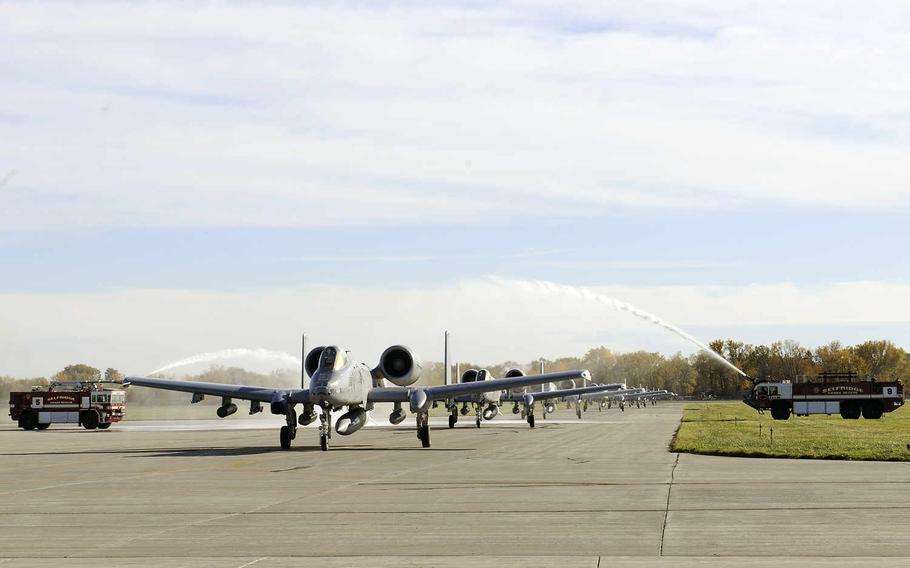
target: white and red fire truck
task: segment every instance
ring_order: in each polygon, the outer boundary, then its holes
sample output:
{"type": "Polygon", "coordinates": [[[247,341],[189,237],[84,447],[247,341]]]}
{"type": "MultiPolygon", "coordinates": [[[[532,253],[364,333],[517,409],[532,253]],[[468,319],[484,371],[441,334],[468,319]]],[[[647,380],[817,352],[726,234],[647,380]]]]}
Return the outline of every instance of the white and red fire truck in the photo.
{"type": "Polygon", "coordinates": [[[855,372],[840,373],[821,373],[816,376],[798,376],[795,381],[769,382],[757,382],[744,398],[746,404],[760,411],[769,410],[774,420],[786,420],[793,414],[800,416],[815,414],[840,414],[843,419],[857,419],[861,416],[866,419],[880,419],[884,413],[891,412],[902,406],[904,402],[903,386],[899,380],[877,381],[870,378],[860,378],[855,372]]]}
{"type": "Polygon", "coordinates": [[[89,430],[109,428],[112,423],[121,421],[124,415],[125,403],[125,391],[104,387],[106,383],[96,382],[58,382],[45,386],[34,386],[30,392],[11,392],[9,402],[10,416],[24,430],[43,430],[56,423],[76,423],[89,430]]]}

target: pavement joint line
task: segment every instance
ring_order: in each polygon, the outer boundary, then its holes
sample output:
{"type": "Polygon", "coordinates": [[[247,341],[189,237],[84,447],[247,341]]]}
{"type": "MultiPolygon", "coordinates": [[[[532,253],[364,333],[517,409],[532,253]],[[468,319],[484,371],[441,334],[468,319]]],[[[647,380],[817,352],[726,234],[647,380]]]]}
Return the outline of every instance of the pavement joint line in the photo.
{"type": "Polygon", "coordinates": [[[670,503],[671,495],[675,474],[675,470],[679,463],[679,453],[677,456],[670,473],[670,481],[668,485],[667,494],[666,506],[664,514],[663,523],[661,531],[658,556],[663,556],[663,552],[664,538],[666,530],[668,517],[670,509],[670,503]]]}
{"type": "MultiPolygon", "coordinates": [[[[845,511],[866,510],[887,511],[910,510],[910,506],[871,506],[859,503],[854,506],[826,507],[806,507],[794,506],[735,508],[711,507],[671,508],[673,512],[753,512],[794,511],[845,511]]],[[[666,512],[664,507],[657,508],[611,509],[592,508],[588,509],[563,509],[485,510],[485,514],[509,514],[524,515],[529,513],[552,514],[603,513],[641,513],[666,512]]],[[[217,512],[201,513],[182,511],[183,512],[151,513],[147,511],[135,512],[127,511],[112,513],[123,516],[134,515],[165,514],[171,516],[182,516],[206,514],[216,515],[212,518],[201,522],[208,522],[221,516],[272,515],[298,515],[317,516],[338,514],[337,512],[317,511],[307,511],[295,512],[252,510],[244,512],[217,512]]],[[[411,515],[474,515],[477,511],[416,511],[412,509],[393,510],[387,509],[380,511],[358,511],[358,515],[384,515],[388,514],[411,515]]],[[[15,516],[50,516],[59,517],[63,516],[110,515],[110,511],[93,513],[79,512],[74,513],[38,511],[34,512],[0,512],[0,518],[15,516]]],[[[277,502],[276,506],[285,502],[277,502]]]]}
{"type": "Polygon", "coordinates": [[[159,537],[169,532],[179,530],[183,530],[190,527],[201,525],[207,522],[226,518],[235,517],[243,514],[235,512],[226,514],[224,513],[208,514],[213,516],[193,522],[164,528],[158,531],[139,534],[133,537],[120,540],[106,545],[102,545],[92,550],[104,550],[114,548],[120,548],[129,543],[142,539],[159,537]]]}

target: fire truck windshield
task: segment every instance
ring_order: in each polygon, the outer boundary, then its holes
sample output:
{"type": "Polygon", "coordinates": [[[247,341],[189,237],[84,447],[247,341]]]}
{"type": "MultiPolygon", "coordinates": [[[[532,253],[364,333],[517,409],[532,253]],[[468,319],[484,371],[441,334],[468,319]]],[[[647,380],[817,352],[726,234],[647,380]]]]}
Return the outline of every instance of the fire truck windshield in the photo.
{"type": "Polygon", "coordinates": [[[113,393],[111,396],[111,403],[114,404],[124,404],[125,402],[125,394],[123,393],[113,393]]]}

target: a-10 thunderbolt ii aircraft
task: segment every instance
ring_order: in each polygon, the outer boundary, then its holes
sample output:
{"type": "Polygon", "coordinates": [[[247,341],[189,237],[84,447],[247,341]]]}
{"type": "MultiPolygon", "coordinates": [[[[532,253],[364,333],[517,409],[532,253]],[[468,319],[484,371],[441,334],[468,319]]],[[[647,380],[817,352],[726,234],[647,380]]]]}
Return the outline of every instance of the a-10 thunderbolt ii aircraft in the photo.
{"type": "MultiPolygon", "coordinates": [[[[491,420],[497,416],[503,403],[513,402],[513,414],[521,414],[532,429],[535,425],[535,400],[544,403],[544,417],[555,410],[555,406],[550,401],[586,393],[594,393],[624,387],[622,384],[596,385],[575,388],[575,379],[568,379],[574,385],[570,389],[550,389],[532,393],[513,390],[503,391],[484,391],[455,397],[446,400],[446,407],[449,413],[449,428],[454,428],[458,421],[460,404],[460,415],[470,414],[470,407],[474,408],[476,428],[480,428],[482,420],[491,420]]],[[[489,380],[489,372],[482,369],[469,369],[461,376],[461,383],[468,383],[489,380]]],[[[525,372],[515,367],[506,371],[504,377],[509,378],[525,377],[525,372]]],[[[543,359],[541,360],[538,376],[545,376],[543,359]]],[[[590,379],[589,375],[582,378],[585,382],[590,379]]]]}
{"type": "MultiPolygon", "coordinates": [[[[513,402],[512,414],[521,414],[531,428],[535,428],[535,406],[538,401],[548,401],[570,397],[576,397],[588,394],[594,395],[617,389],[624,385],[615,382],[614,384],[594,385],[589,386],[532,393],[515,393],[511,392],[501,395],[500,402],[513,402]]],[[[551,410],[547,410],[548,402],[543,402],[546,413],[555,411],[555,405],[551,410]]],[[[483,418],[492,419],[486,417],[486,412],[483,418]]]]}
{"type": "MultiPolygon", "coordinates": [[[[620,409],[624,411],[626,403],[636,403],[639,407],[643,401],[655,401],[662,398],[669,398],[676,395],[666,390],[658,390],[650,391],[644,388],[639,388],[615,390],[602,393],[584,394],[578,398],[585,400],[584,409],[587,410],[587,401],[595,401],[599,402],[599,410],[611,407],[613,402],[616,401],[620,409]]],[[[581,411],[578,404],[576,406],[576,411],[578,418],[581,418],[581,411]]]]}
{"type": "MultiPolygon", "coordinates": [[[[346,408],[335,424],[335,431],[342,435],[350,435],[363,427],[367,420],[367,413],[375,403],[394,403],[394,408],[388,420],[397,425],[407,417],[401,404],[408,403],[410,411],[415,414],[418,435],[423,447],[430,447],[429,410],[434,402],[474,393],[503,390],[557,381],[591,378],[587,370],[557,372],[544,375],[512,377],[449,385],[448,347],[446,343],[445,384],[440,386],[414,386],[421,374],[422,363],[408,347],[397,345],[387,348],[380,357],[378,366],[372,368],[366,364],[355,362],[347,351],[336,345],[316,347],[305,355],[302,373],[302,388],[294,389],[170,380],[127,376],[123,384],[192,393],[194,402],[199,402],[206,395],[223,397],[217,415],[223,418],[238,411],[233,399],[250,400],[250,414],[262,412],[262,403],[269,403],[272,414],[285,415],[287,424],[280,429],[280,447],[288,450],[296,435],[297,425],[307,425],[319,419],[320,446],[323,451],[327,450],[332,428],[331,413],[346,408]],[[303,388],[304,373],[311,378],[309,388],[303,388]],[[303,404],[303,412],[298,418],[295,407],[303,404]],[[395,387],[383,387],[383,379],[393,383],[395,387]],[[316,407],[320,407],[321,413],[317,416],[316,407]]],[[[305,335],[302,350],[306,353],[305,335]]]]}
{"type": "MultiPolygon", "coordinates": [[[[568,397],[589,393],[596,393],[625,387],[625,384],[592,385],[575,388],[575,379],[567,379],[573,384],[572,388],[558,389],[551,383],[546,384],[549,388],[536,392],[528,392],[524,388],[521,393],[515,390],[501,391],[488,391],[447,399],[446,406],[449,412],[449,428],[454,428],[459,416],[458,404],[462,405],[459,413],[464,416],[470,413],[470,405],[474,408],[476,428],[481,428],[481,416],[485,420],[491,420],[496,417],[502,404],[509,402],[513,403],[513,414],[521,414],[532,429],[535,425],[535,402],[540,401],[543,406],[543,419],[556,410],[554,401],[568,397]]],[[[461,383],[481,381],[488,379],[488,371],[469,368],[461,377],[461,383]]],[[[520,369],[512,368],[505,372],[505,378],[522,377],[526,374],[520,369]]],[[[540,359],[538,376],[545,376],[544,359],[540,359]]],[[[590,379],[589,375],[582,378],[583,383],[590,379]]]]}

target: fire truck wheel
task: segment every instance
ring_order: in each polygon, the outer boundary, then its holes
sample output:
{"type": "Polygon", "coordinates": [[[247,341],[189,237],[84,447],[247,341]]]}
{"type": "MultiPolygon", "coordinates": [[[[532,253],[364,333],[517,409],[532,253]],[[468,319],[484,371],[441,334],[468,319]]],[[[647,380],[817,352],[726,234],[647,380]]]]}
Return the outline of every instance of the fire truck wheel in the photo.
{"type": "Polygon", "coordinates": [[[861,414],[861,407],[859,403],[847,401],[841,403],[841,409],[840,413],[843,419],[849,419],[853,420],[859,418],[861,414]]]}
{"type": "Polygon", "coordinates": [[[109,429],[112,423],[100,423],[98,426],[99,429],[109,429]]]}
{"type": "Polygon", "coordinates": [[[99,424],[99,420],[98,413],[94,411],[90,410],[82,413],[81,417],[81,421],[84,428],[88,430],[93,430],[97,428],[99,424]]]}
{"type": "Polygon", "coordinates": [[[38,423],[37,428],[39,430],[46,430],[50,425],[50,423],[38,423]]]}
{"type": "Polygon", "coordinates": [[[789,406],[785,404],[777,404],[771,407],[771,413],[773,420],[787,420],[790,416],[791,411],[789,406]]]}
{"type": "Polygon", "coordinates": [[[880,419],[883,414],[883,407],[882,403],[875,401],[870,401],[863,404],[862,409],[862,415],[864,419],[880,419]]]}
{"type": "Polygon", "coordinates": [[[33,412],[24,412],[19,419],[19,426],[25,430],[33,430],[38,427],[38,422],[37,415],[33,412]]]}

